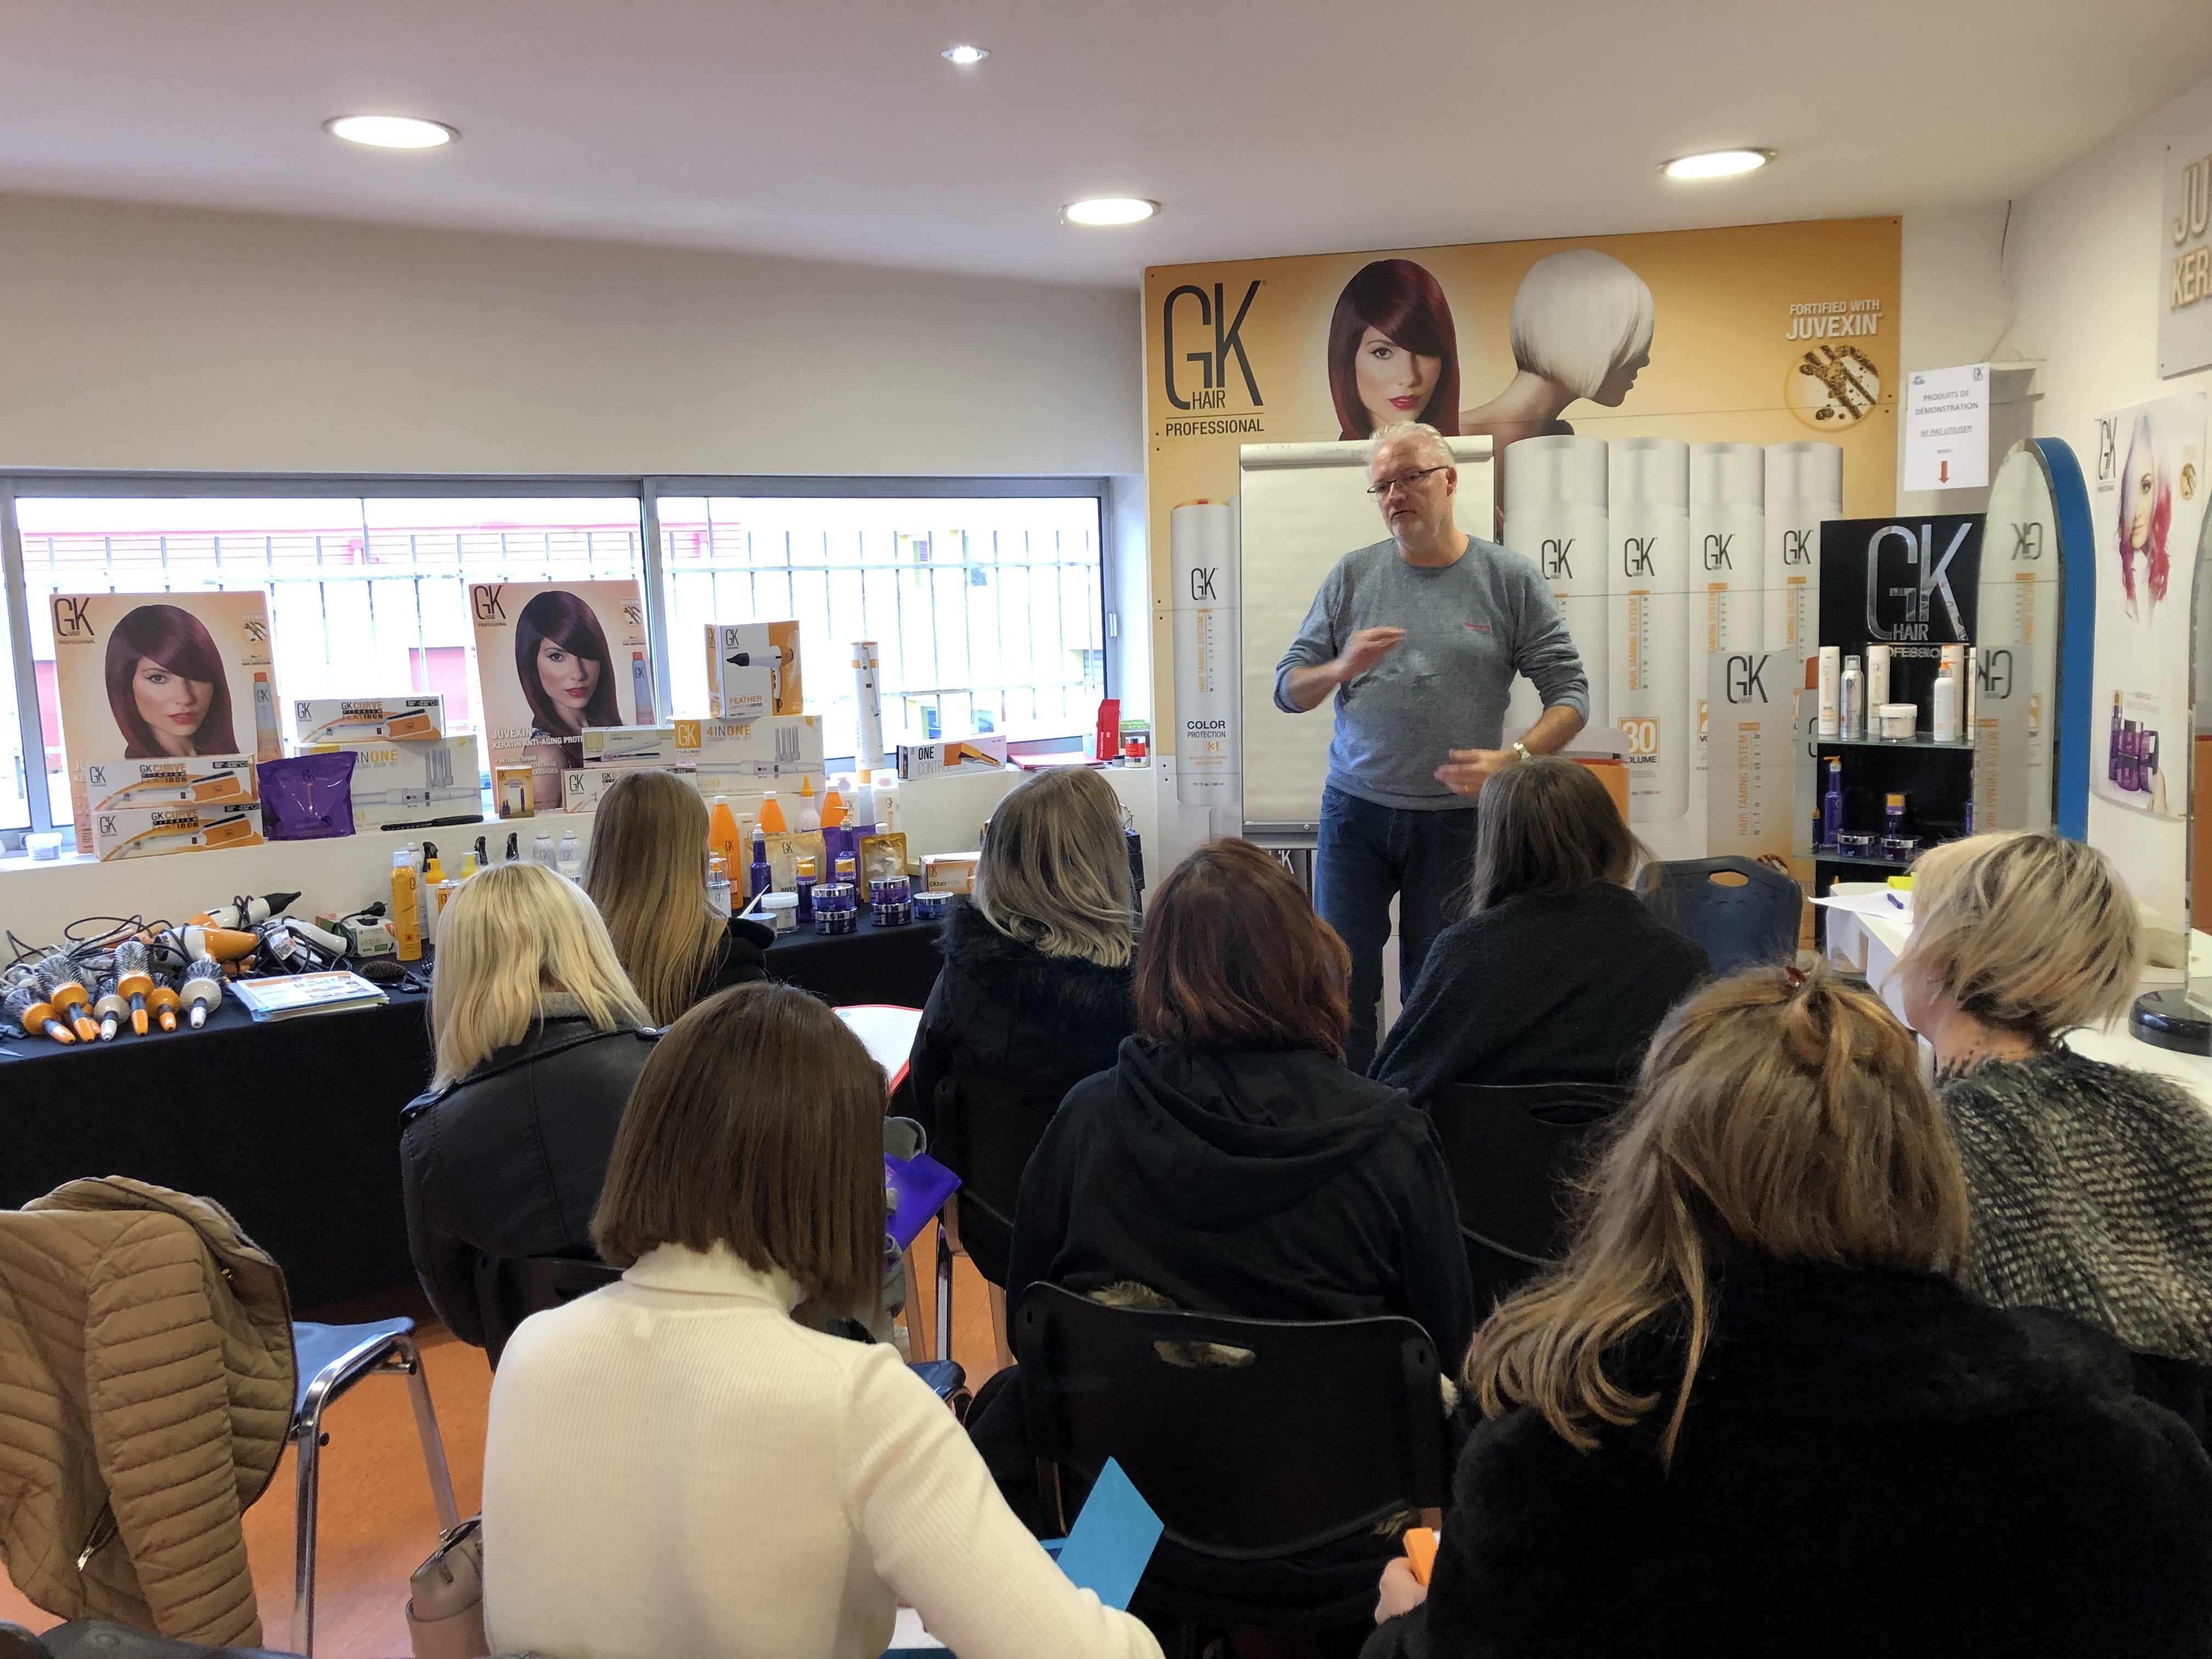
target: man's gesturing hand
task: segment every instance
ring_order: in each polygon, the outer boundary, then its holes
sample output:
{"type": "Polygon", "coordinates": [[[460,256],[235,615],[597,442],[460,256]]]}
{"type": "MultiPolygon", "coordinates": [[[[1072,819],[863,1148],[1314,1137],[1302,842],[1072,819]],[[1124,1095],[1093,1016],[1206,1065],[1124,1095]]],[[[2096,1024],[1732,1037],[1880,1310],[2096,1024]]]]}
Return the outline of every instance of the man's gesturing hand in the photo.
{"type": "Polygon", "coordinates": [[[1357,630],[1350,636],[1334,665],[1338,684],[1346,684],[1372,670],[1381,660],[1402,642],[1407,635],[1402,628],[1385,627],[1357,630]]]}
{"type": "Polygon", "coordinates": [[[1449,750],[1449,763],[1436,769],[1434,776],[1455,793],[1469,797],[1478,796],[1491,776],[1517,761],[1520,756],[1513,749],[1494,750],[1471,749],[1449,750]]]}

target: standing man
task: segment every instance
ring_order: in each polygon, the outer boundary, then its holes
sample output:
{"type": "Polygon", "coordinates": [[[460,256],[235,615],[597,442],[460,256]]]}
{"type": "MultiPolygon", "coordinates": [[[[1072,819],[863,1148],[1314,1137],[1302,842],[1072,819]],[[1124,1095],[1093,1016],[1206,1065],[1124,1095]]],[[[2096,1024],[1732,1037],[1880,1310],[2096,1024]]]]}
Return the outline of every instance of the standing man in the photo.
{"type": "Polygon", "coordinates": [[[1445,924],[1445,901],[1468,879],[1479,793],[1489,775],[1530,755],[1561,749],[1585,724],[1588,684],[1578,653],[1534,565],[1524,556],[1457,530],[1453,514],[1457,475],[1449,447],[1433,427],[1408,423],[1383,428],[1370,444],[1368,477],[1389,538],[1346,554],[1331,570],[1277,671],[1273,700],[1286,714],[1311,711],[1334,693],[1337,705],[1316,860],[1316,907],[1352,953],[1350,1069],[1364,1073],[1375,1052],[1390,897],[1400,896],[1401,994],[1410,994],[1430,945],[1445,924]],[[1499,747],[1511,680],[1517,671],[1535,684],[1546,707],[1541,718],[1510,748],[1499,747]]]}

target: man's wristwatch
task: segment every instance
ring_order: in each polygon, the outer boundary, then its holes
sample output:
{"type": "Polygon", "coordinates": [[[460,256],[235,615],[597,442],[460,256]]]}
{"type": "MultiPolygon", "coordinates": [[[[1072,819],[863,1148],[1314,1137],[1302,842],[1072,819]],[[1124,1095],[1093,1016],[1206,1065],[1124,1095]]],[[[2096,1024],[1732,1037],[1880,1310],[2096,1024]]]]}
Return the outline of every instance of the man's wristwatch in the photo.
{"type": "Polygon", "coordinates": [[[1528,749],[1523,742],[1516,740],[1510,745],[1519,759],[1524,761],[1533,758],[1532,751],[1528,749]]]}

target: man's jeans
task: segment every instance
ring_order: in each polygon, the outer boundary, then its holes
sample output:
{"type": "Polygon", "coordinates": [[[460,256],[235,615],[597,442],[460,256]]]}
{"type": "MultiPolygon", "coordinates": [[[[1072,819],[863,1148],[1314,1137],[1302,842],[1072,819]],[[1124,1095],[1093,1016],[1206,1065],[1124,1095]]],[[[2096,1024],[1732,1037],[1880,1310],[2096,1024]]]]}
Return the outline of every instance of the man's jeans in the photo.
{"type": "Polygon", "coordinates": [[[1416,811],[1381,806],[1330,787],[1324,793],[1315,879],[1316,909],[1346,943],[1351,956],[1351,1025],[1345,1064],[1364,1074],[1376,1051],[1382,984],[1382,951],[1390,934],[1389,900],[1399,895],[1401,997],[1409,996],[1431,945],[1447,922],[1446,906],[1462,894],[1469,878],[1477,810],[1416,811]]]}

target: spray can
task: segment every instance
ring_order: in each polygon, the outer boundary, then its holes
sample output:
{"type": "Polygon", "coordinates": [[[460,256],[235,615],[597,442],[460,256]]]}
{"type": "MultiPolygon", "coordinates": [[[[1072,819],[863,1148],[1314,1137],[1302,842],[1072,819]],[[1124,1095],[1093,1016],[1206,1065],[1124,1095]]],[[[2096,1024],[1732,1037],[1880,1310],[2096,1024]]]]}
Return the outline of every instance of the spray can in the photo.
{"type": "Polygon", "coordinates": [[[1865,737],[1865,678],[1859,656],[1852,655],[1845,659],[1840,683],[1840,706],[1841,735],[1846,739],[1857,739],[1865,737]]]}

